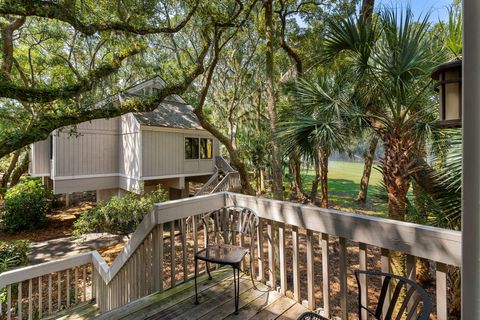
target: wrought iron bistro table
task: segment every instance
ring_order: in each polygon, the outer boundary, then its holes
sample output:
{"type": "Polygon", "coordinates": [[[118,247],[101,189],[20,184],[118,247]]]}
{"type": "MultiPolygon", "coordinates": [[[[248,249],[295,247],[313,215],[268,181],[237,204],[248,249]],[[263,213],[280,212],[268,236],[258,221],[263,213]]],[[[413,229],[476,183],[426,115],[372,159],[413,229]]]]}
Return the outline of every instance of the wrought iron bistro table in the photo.
{"type": "MultiPolygon", "coordinates": [[[[238,310],[240,290],[240,274],[241,264],[247,254],[250,254],[250,273],[252,276],[252,263],[253,245],[257,231],[259,218],[251,209],[237,206],[229,206],[220,210],[225,213],[223,216],[223,222],[218,221],[219,215],[212,212],[205,214],[202,218],[205,230],[209,230],[208,226],[209,222],[213,222],[214,231],[221,235],[225,232],[225,237],[222,243],[210,243],[208,233],[206,232],[206,247],[195,254],[195,304],[198,304],[197,278],[198,264],[198,260],[206,261],[206,269],[210,279],[209,263],[231,266],[233,270],[234,282],[235,310],[235,314],[238,314],[238,310]],[[237,235],[250,237],[248,248],[234,244],[237,235]]],[[[253,276],[252,277],[252,283],[254,283],[253,276]]]]}
{"type": "MultiPolygon", "coordinates": [[[[249,253],[249,249],[244,248],[237,246],[229,244],[212,244],[206,248],[199,251],[196,255],[196,260],[202,260],[206,262],[214,263],[222,265],[227,265],[231,266],[233,270],[234,280],[235,306],[235,313],[238,313],[239,295],[240,289],[240,265],[245,256],[245,255],[249,253]]],[[[196,299],[195,304],[198,304],[197,293],[196,291],[196,299]]],[[[207,271],[209,275],[209,279],[211,279],[210,273],[207,267],[207,271]]],[[[195,269],[197,269],[197,263],[195,263],[195,269]]],[[[197,291],[197,287],[195,286],[195,287],[197,291]]],[[[196,283],[196,277],[195,280],[196,283]]]]}

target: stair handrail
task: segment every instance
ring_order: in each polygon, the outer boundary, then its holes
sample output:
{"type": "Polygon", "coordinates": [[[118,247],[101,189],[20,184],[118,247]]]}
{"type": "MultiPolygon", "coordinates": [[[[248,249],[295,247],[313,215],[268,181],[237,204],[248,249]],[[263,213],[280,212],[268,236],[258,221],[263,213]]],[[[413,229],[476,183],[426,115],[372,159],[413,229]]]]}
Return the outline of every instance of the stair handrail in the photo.
{"type": "Polygon", "coordinates": [[[240,176],[238,172],[236,171],[232,171],[234,172],[228,172],[224,177],[211,192],[211,193],[222,192],[226,191],[227,192],[231,192],[240,191],[238,190],[231,190],[233,186],[234,189],[239,189],[240,187],[240,176]],[[224,186],[233,182],[233,184],[226,188],[224,188],[224,186]],[[236,185],[234,183],[238,182],[236,185]]]}
{"type": "Polygon", "coordinates": [[[205,192],[209,187],[213,187],[214,189],[214,183],[216,184],[218,179],[219,173],[219,169],[216,165],[215,167],[215,172],[210,178],[202,187],[201,189],[196,192],[194,196],[198,196],[203,194],[207,194],[211,192],[205,192]]]}
{"type": "Polygon", "coordinates": [[[221,156],[217,156],[216,159],[216,166],[220,169],[225,173],[232,172],[236,172],[236,170],[221,156]]]}

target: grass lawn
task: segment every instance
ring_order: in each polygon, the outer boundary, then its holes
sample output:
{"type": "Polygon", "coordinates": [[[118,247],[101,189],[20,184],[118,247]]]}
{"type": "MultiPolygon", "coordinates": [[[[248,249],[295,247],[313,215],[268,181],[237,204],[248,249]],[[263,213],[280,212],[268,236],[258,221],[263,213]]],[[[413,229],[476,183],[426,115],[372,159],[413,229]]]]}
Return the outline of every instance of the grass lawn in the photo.
{"type": "MultiPolygon", "coordinates": [[[[360,203],[355,200],[359,190],[359,185],[363,170],[363,163],[348,162],[342,161],[329,161],[329,167],[328,187],[329,189],[329,200],[330,206],[344,211],[355,212],[359,212],[379,216],[386,216],[387,210],[386,204],[384,205],[373,204],[370,197],[372,193],[372,187],[378,185],[382,179],[381,173],[373,167],[370,181],[370,185],[367,197],[367,204],[360,203]]],[[[313,168],[308,169],[304,168],[302,171],[302,180],[305,190],[309,191],[311,188],[311,183],[315,174],[313,168]]]]}

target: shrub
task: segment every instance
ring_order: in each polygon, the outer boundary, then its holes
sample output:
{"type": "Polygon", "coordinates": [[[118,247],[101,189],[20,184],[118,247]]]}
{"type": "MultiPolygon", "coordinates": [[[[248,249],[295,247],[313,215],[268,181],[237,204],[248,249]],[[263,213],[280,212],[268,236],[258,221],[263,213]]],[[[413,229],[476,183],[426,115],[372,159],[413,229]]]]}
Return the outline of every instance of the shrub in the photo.
{"type": "Polygon", "coordinates": [[[47,223],[46,215],[51,211],[53,195],[51,191],[42,186],[39,180],[26,180],[26,181],[11,188],[6,193],[4,199],[4,205],[0,213],[0,216],[3,221],[3,228],[10,232],[14,232],[22,230],[32,230],[43,226],[47,223]]]}
{"type": "Polygon", "coordinates": [[[98,203],[96,207],[85,211],[74,224],[74,234],[78,235],[93,232],[104,232],[122,235],[128,235],[133,232],[142,220],[144,216],[150,212],[154,203],[165,201],[167,198],[163,191],[159,190],[142,197],[129,193],[121,197],[116,196],[108,201],[98,203]]]}
{"type": "Polygon", "coordinates": [[[5,271],[11,268],[19,266],[26,265],[28,261],[27,254],[31,251],[30,246],[30,241],[26,240],[17,240],[10,242],[0,241],[0,273],[5,271]]]}

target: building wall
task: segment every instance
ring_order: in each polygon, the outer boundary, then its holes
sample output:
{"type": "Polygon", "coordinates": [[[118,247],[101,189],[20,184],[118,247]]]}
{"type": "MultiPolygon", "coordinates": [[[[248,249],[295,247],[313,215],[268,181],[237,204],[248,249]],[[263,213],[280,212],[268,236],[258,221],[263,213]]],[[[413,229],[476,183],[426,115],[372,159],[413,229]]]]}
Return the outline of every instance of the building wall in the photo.
{"type": "Polygon", "coordinates": [[[184,130],[170,131],[154,129],[146,127],[142,127],[142,135],[141,139],[142,147],[142,163],[141,167],[142,177],[154,177],[206,173],[210,173],[214,172],[216,151],[214,138],[214,155],[212,159],[204,160],[186,160],[184,153],[184,137],[205,137],[212,138],[210,134],[195,132],[188,132],[184,130]]]}
{"type": "Polygon", "coordinates": [[[79,124],[75,133],[72,134],[68,129],[59,130],[54,138],[55,147],[54,145],[55,154],[54,165],[55,167],[53,180],[64,177],[72,177],[115,174],[119,172],[118,156],[119,152],[118,130],[119,126],[119,118],[96,120],[79,124]]]}
{"type": "Polygon", "coordinates": [[[30,156],[31,161],[29,167],[29,173],[33,176],[50,176],[50,142],[48,137],[48,139],[41,141],[35,143],[31,145],[30,156]]]}
{"type": "Polygon", "coordinates": [[[140,128],[137,122],[131,114],[127,114],[122,116],[120,120],[120,132],[119,141],[120,147],[118,157],[119,174],[128,177],[139,178],[141,174],[140,151],[139,153],[141,141],[140,128]]]}

